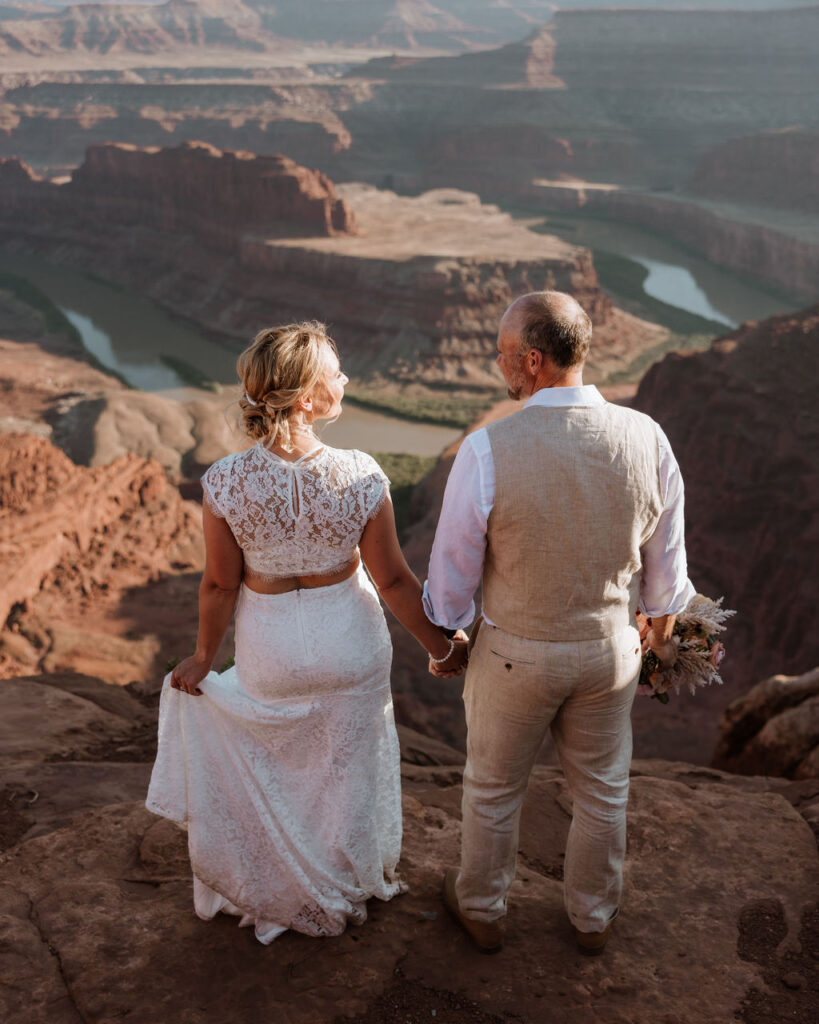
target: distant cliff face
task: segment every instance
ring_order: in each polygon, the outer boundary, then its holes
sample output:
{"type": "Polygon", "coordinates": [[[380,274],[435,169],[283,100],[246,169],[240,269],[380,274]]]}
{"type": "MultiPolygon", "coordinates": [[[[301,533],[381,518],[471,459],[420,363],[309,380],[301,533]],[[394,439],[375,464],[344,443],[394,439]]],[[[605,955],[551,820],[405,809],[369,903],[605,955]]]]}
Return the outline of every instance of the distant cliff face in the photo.
{"type": "Polygon", "coordinates": [[[794,675],[819,665],[819,640],[815,627],[819,582],[815,569],[819,561],[819,416],[816,405],[816,382],[819,377],[819,305],[800,313],[747,324],[715,342],[709,351],[683,356],[674,353],[650,369],[639,388],[634,404],[662,424],[680,464],[686,486],[686,527],[690,574],[697,588],[715,597],[725,595],[726,605],[739,611],[728,632],[726,676],[747,686],[776,671],[794,675]]]}
{"type": "Polygon", "coordinates": [[[123,144],[91,146],[83,163],[64,186],[40,181],[24,166],[12,159],[0,162],[0,184],[7,186],[5,197],[0,198],[0,216],[9,221],[34,217],[66,223],[113,223],[120,226],[137,225],[172,233],[192,232],[220,247],[237,248],[241,234],[251,229],[264,235],[279,234],[335,235],[354,231],[354,220],[347,206],[336,197],[333,185],[325,175],[302,167],[285,156],[257,156],[247,153],[225,153],[205,143],[188,143],[170,149],[143,149],[123,144]]]}
{"type": "Polygon", "coordinates": [[[695,194],[738,202],[747,202],[814,213],[819,212],[819,132],[799,129],[789,129],[776,132],[765,132],[730,140],[711,151],[701,161],[688,185],[689,190],[695,194]]]}
{"type": "Polygon", "coordinates": [[[719,140],[800,124],[814,124],[819,75],[815,41],[819,34],[819,7],[782,11],[654,10],[639,9],[561,10],[525,41],[482,53],[420,60],[379,60],[349,73],[374,85],[374,99],[340,113],[354,141],[337,162],[355,166],[357,178],[366,172],[368,143],[379,131],[395,171],[425,185],[441,183],[441,168],[449,170],[449,184],[478,189],[489,199],[524,192],[533,179],[573,175],[655,189],[677,187],[690,177],[698,161],[719,140]],[[544,140],[540,152],[526,158],[527,138],[544,140]],[[396,109],[401,112],[401,132],[394,130],[396,109]],[[452,163],[448,167],[440,158],[450,148],[452,163]]]}
{"type": "MultiPolygon", "coordinates": [[[[0,100],[0,156],[19,156],[36,168],[72,168],[82,162],[89,146],[109,142],[122,142],[145,146],[167,146],[201,139],[223,150],[240,150],[258,153],[285,153],[304,165],[326,167],[334,154],[348,147],[352,139],[337,110],[365,100],[371,89],[365,84],[336,80],[320,87],[311,84],[309,70],[304,70],[305,84],[289,81],[282,85],[253,81],[259,71],[246,71],[248,80],[195,83],[185,80],[185,71],[171,68],[147,72],[73,73],[54,74],[44,82],[44,71],[22,75],[0,100]]],[[[280,74],[296,78],[299,72],[287,69],[280,74]]]]}
{"type": "Polygon", "coordinates": [[[141,54],[165,53],[198,46],[239,50],[263,51],[269,41],[260,32],[261,21],[258,14],[239,0],[171,0],[155,6],[144,5],[76,4],[45,18],[41,12],[35,17],[17,20],[0,23],[0,54],[26,54],[43,57],[61,52],[141,54]]]}

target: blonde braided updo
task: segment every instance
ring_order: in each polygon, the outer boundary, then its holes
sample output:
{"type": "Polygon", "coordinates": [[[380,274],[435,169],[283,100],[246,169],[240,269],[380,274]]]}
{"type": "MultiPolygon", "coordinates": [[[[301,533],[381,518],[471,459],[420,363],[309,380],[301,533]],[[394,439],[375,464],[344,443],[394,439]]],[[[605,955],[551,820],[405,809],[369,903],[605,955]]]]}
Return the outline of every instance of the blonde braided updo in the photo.
{"type": "Polygon", "coordinates": [[[252,438],[263,441],[269,446],[279,446],[289,452],[293,450],[291,435],[291,419],[301,397],[315,389],[319,395],[325,390],[322,386],[330,354],[336,354],[335,344],[327,334],[325,325],[317,321],[308,321],[261,330],[252,343],[240,356],[237,362],[237,371],[245,392],[240,401],[245,432],[252,438]]]}

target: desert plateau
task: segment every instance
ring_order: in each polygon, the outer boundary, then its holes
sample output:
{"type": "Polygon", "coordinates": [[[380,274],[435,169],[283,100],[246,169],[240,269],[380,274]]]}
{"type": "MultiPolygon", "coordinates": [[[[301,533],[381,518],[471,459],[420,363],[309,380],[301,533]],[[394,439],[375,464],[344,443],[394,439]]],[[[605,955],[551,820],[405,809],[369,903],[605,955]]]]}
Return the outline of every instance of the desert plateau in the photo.
{"type": "MultiPolygon", "coordinates": [[[[819,1019],[819,647],[814,630],[819,590],[819,7],[809,0],[644,0],[615,6],[588,0],[139,0],[4,0],[0,5],[0,1020],[5,1024],[428,1024],[812,1024],[819,1019]],[[318,432],[324,445],[371,454],[390,479],[399,539],[409,567],[424,582],[449,474],[466,437],[519,411],[498,365],[498,326],[510,302],[531,291],[565,291],[587,311],[594,329],[584,377],[611,404],[648,415],[661,426],[683,473],[688,574],[696,589],[737,611],[727,626],[721,685],[635,700],[623,902],[605,956],[580,956],[563,905],[564,861],[574,802],[554,741],[546,735],[524,801],[505,946],[494,958],[479,954],[441,902],[443,872],[458,861],[467,745],[462,679],[430,675],[425,651],[389,612],[392,699],[400,744],[404,895],[367,904],[368,921],[317,939],[290,929],[267,946],[225,913],[205,922],[193,914],[191,861],[185,829],[146,808],[164,676],[195,649],[208,526],[201,477],[215,461],[250,448],[235,360],[263,327],[306,320],[326,323],[348,380],[341,414],[318,432]]],[[[237,624],[230,621],[212,668],[233,672],[237,624]]]]}

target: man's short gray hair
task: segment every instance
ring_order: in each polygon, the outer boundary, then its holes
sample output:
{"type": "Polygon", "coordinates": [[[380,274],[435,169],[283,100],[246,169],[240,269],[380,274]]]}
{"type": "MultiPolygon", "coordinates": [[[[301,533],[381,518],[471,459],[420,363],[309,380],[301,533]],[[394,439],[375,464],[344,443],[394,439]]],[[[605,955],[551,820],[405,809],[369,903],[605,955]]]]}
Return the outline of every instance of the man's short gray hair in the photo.
{"type": "Polygon", "coordinates": [[[554,291],[532,292],[521,297],[512,306],[516,320],[523,354],[532,349],[540,350],[558,368],[567,369],[583,363],[588,355],[592,333],[592,324],[589,317],[573,297],[565,293],[554,291]]]}

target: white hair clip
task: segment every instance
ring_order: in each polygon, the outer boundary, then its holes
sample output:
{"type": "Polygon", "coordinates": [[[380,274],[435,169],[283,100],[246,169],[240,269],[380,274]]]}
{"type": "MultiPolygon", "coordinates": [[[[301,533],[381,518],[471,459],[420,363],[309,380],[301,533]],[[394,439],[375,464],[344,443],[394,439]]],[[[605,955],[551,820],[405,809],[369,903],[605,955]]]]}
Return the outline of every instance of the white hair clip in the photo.
{"type": "Polygon", "coordinates": [[[250,397],[246,391],[244,397],[251,406],[257,407],[260,405],[250,397]]]}

